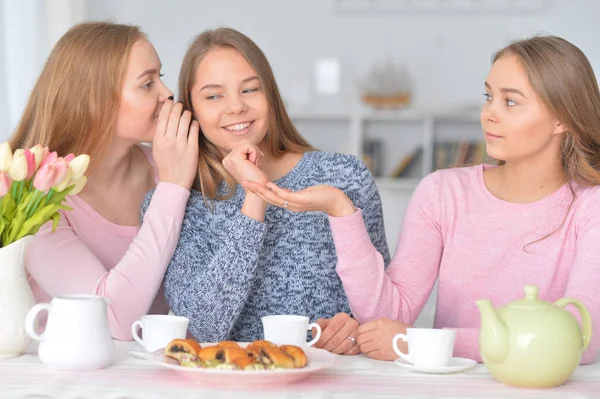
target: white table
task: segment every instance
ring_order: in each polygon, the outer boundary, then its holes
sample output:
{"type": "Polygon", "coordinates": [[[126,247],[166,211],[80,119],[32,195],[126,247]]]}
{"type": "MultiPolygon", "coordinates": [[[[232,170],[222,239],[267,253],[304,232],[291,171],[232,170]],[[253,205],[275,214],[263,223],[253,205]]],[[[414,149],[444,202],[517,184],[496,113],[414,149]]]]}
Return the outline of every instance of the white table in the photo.
{"type": "Polygon", "coordinates": [[[118,354],[116,364],[106,369],[92,372],[69,372],[53,370],[39,361],[34,348],[20,358],[0,360],[0,397],[13,399],[24,398],[38,399],[55,398],[149,399],[154,398],[311,398],[387,398],[392,397],[415,398],[504,398],[577,399],[600,398],[600,363],[579,367],[568,383],[558,388],[543,390],[532,390],[507,387],[494,380],[483,365],[479,365],[467,372],[447,375],[435,375],[414,373],[389,362],[375,361],[363,356],[340,356],[334,368],[314,375],[304,381],[284,387],[261,391],[233,391],[208,389],[191,383],[172,371],[128,355],[133,343],[115,341],[118,354]]]}

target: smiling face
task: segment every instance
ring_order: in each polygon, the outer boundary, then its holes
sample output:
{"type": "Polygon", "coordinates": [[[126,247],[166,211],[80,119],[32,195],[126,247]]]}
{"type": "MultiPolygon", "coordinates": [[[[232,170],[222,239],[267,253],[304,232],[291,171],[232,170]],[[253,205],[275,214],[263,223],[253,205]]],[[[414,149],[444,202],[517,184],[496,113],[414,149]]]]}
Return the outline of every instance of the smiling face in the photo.
{"type": "Polygon", "coordinates": [[[228,154],[241,140],[248,140],[257,145],[263,142],[269,127],[269,107],[264,90],[256,73],[252,67],[238,51],[230,48],[216,48],[208,52],[199,64],[195,74],[194,85],[191,89],[191,100],[195,115],[206,139],[216,146],[223,155],[228,154]]]}
{"type": "Polygon", "coordinates": [[[486,95],[486,100],[481,113],[481,122],[486,142],[487,155],[499,160],[510,161],[533,157],[545,153],[549,153],[559,155],[561,135],[565,130],[558,120],[550,114],[545,105],[531,86],[526,72],[517,57],[510,53],[498,59],[492,66],[485,83],[486,95]]]}
{"type": "Polygon", "coordinates": [[[129,57],[127,70],[121,94],[121,99],[116,121],[115,136],[133,142],[152,142],[156,126],[158,114],[164,102],[172,93],[160,79],[161,62],[152,44],[147,39],[140,39],[133,46],[129,57]]]}

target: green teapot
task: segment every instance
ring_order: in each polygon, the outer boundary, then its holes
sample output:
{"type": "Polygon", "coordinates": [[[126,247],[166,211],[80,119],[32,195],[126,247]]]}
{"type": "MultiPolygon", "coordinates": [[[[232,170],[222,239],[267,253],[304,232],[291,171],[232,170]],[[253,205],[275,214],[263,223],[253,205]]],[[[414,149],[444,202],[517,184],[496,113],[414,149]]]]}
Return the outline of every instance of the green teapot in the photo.
{"type": "Polygon", "coordinates": [[[590,342],[592,330],[590,315],[582,302],[574,299],[563,298],[551,303],[537,299],[538,287],[529,284],[525,289],[525,298],[513,302],[496,310],[488,299],[475,301],[481,313],[480,352],[484,363],[492,375],[501,382],[510,386],[534,388],[546,388],[561,385],[570,377],[579,364],[582,355],[590,342]],[[574,316],[563,308],[568,304],[575,305],[581,316],[583,332],[574,316]]]}

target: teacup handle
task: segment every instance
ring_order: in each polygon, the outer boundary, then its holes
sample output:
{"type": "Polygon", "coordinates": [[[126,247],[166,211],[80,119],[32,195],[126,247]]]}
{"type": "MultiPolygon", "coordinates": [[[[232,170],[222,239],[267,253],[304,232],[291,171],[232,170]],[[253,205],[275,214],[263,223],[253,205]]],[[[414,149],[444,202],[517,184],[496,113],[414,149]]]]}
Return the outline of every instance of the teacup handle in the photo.
{"type": "Polygon", "coordinates": [[[317,332],[315,337],[310,341],[305,344],[309,347],[312,346],[320,339],[321,333],[321,326],[316,323],[311,323],[310,325],[309,323],[307,330],[312,330],[312,328],[315,328],[317,332]]]}
{"type": "Polygon", "coordinates": [[[29,311],[26,317],[25,324],[26,333],[33,339],[39,341],[44,341],[46,337],[44,332],[40,335],[35,332],[35,324],[37,317],[41,311],[46,310],[50,313],[52,309],[52,305],[48,303],[40,303],[33,306],[29,311]]]}
{"type": "Polygon", "coordinates": [[[133,337],[136,342],[140,344],[143,348],[145,348],[144,344],[141,338],[139,337],[138,332],[138,327],[141,328],[141,320],[137,320],[132,324],[131,331],[133,337]]]}
{"type": "Polygon", "coordinates": [[[585,351],[589,344],[591,339],[592,331],[592,327],[591,318],[589,313],[584,304],[580,301],[575,299],[567,298],[562,298],[553,303],[555,305],[562,308],[569,304],[574,305],[578,310],[580,314],[582,326],[583,341],[583,345],[582,350],[585,351]]]}
{"type": "Polygon", "coordinates": [[[392,342],[395,353],[403,359],[407,361],[412,364],[413,363],[409,355],[402,352],[400,350],[397,345],[397,341],[400,339],[408,343],[408,339],[407,335],[403,334],[398,334],[396,335],[395,335],[392,342]]]}

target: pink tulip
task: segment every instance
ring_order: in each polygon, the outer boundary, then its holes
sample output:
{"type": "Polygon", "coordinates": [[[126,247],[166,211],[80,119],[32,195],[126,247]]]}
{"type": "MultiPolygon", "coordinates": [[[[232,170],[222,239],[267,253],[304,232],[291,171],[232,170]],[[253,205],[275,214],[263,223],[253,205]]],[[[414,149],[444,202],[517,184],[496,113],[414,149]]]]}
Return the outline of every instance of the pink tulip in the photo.
{"type": "Polygon", "coordinates": [[[10,178],[6,172],[2,171],[0,171],[0,198],[4,197],[10,190],[11,186],[11,182],[10,178]]]}
{"type": "Polygon", "coordinates": [[[43,159],[40,165],[40,167],[44,166],[45,165],[54,163],[57,159],[58,157],[57,152],[53,151],[55,152],[48,153],[43,159]]]}
{"type": "Polygon", "coordinates": [[[36,168],[36,161],[34,153],[32,153],[29,149],[25,149],[24,152],[27,164],[27,170],[26,179],[30,179],[35,174],[36,168]]]}
{"type": "Polygon", "coordinates": [[[53,186],[56,185],[60,184],[65,178],[67,174],[68,166],[67,162],[62,158],[59,157],[53,164],[54,168],[55,166],[56,174],[54,180],[53,186]]]}
{"type": "Polygon", "coordinates": [[[56,176],[56,167],[52,164],[47,164],[40,167],[40,168],[35,175],[33,182],[34,187],[38,190],[43,192],[47,192],[54,184],[56,176]]]}
{"type": "Polygon", "coordinates": [[[68,163],[69,163],[75,158],[74,154],[71,153],[64,157],[64,160],[68,163]]]}

